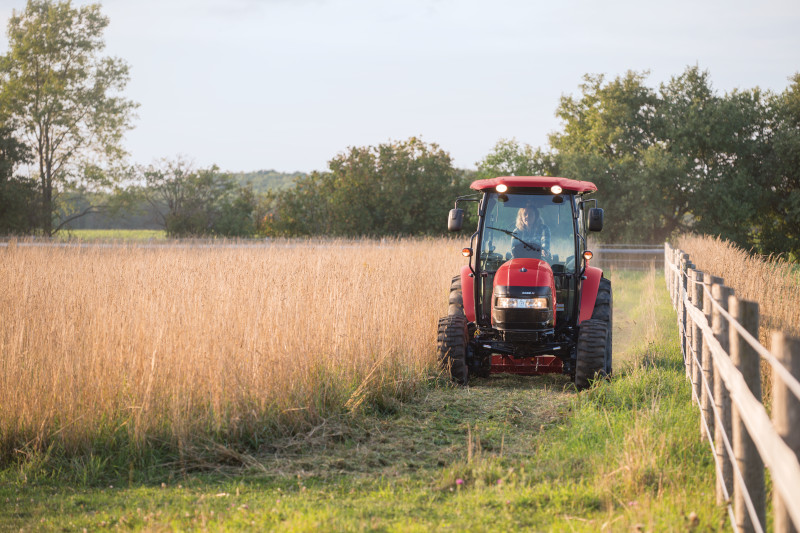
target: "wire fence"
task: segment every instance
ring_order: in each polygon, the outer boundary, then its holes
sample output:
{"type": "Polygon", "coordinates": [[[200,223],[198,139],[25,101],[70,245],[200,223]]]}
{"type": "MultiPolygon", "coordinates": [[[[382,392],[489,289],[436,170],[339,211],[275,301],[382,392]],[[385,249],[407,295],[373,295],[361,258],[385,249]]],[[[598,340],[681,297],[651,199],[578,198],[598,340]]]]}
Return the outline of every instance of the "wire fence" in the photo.
{"type": "Polygon", "coordinates": [[[614,269],[644,271],[649,271],[653,264],[657,269],[663,267],[664,251],[660,245],[636,244],[604,244],[596,244],[591,248],[594,254],[592,264],[604,269],[614,269]]]}
{"type": "Polygon", "coordinates": [[[773,490],[772,521],[775,532],[797,531],[800,527],[800,341],[776,331],[772,338],[772,352],[758,342],[759,314],[757,303],[738,299],[722,279],[697,270],[688,255],[665,244],[663,254],[665,279],[676,311],[687,378],[691,381],[693,402],[701,409],[700,434],[709,441],[715,461],[717,503],[726,505],[733,530],[763,532],[766,528],[765,466],[770,471],[773,490]],[[771,418],[767,413],[761,397],[761,377],[760,362],[762,358],[770,365],[772,372],[771,418]]]}

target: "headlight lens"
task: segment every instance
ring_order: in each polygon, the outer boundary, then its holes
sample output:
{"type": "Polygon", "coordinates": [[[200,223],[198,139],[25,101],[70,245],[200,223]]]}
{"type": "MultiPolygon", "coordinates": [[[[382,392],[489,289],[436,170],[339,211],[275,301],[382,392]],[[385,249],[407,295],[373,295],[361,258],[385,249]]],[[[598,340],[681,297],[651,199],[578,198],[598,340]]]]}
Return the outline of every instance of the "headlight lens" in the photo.
{"type": "Polygon", "coordinates": [[[501,308],[536,309],[546,309],[548,305],[547,302],[547,298],[518,298],[498,297],[496,300],[496,307],[501,308]]]}

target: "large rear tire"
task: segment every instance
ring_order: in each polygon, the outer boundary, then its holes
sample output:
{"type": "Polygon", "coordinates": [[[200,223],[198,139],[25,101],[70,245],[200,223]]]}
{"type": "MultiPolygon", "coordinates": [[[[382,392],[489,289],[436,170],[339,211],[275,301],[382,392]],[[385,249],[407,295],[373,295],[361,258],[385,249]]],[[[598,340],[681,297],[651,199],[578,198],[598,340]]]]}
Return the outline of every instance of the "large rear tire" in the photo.
{"type": "Polygon", "coordinates": [[[437,335],[437,352],[440,366],[442,370],[449,374],[453,381],[461,385],[468,385],[469,373],[466,359],[467,345],[467,322],[464,316],[448,316],[439,319],[437,335]]]}
{"type": "Polygon", "coordinates": [[[608,326],[605,321],[593,319],[583,321],[580,325],[576,353],[575,383],[577,390],[583,390],[589,388],[592,382],[606,375],[606,343],[608,336],[608,326]]]}

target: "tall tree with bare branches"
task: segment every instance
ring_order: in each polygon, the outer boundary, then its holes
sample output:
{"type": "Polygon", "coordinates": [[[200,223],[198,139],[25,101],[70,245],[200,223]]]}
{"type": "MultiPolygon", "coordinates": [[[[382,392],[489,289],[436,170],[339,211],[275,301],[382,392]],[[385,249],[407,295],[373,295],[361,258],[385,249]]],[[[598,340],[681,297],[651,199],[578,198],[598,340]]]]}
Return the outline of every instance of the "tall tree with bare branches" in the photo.
{"type": "Polygon", "coordinates": [[[129,67],[121,59],[101,56],[104,47],[103,32],[109,22],[97,4],[73,7],[69,1],[29,0],[24,10],[13,14],[8,23],[8,53],[0,59],[0,112],[18,126],[17,136],[27,144],[32,154],[41,197],[40,208],[40,222],[43,233],[48,236],[56,232],[67,222],[85,212],[62,218],[58,214],[58,195],[66,184],[87,186],[109,185],[111,179],[108,171],[124,154],[121,144],[123,134],[130,126],[136,104],[120,95],[129,80],[129,67]]]}

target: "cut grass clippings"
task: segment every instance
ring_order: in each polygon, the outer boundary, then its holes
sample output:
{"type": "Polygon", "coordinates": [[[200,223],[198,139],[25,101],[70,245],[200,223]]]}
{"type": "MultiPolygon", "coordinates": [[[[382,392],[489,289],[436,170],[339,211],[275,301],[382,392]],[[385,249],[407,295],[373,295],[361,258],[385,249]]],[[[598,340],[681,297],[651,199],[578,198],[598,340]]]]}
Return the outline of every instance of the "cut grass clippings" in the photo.
{"type": "Polygon", "coordinates": [[[714,503],[713,464],[707,445],[698,436],[698,415],[691,405],[675,330],[675,319],[662,281],[651,274],[615,273],[615,344],[625,343],[626,320],[635,320],[647,343],[630,343],[616,363],[614,378],[578,395],[564,376],[521,377],[499,376],[476,381],[468,388],[457,388],[434,378],[404,400],[329,417],[308,432],[271,441],[227,464],[219,463],[197,473],[177,462],[113,476],[101,467],[83,483],[75,482],[68,462],[55,471],[51,465],[8,468],[0,474],[0,527],[10,530],[33,529],[100,530],[117,527],[134,530],[193,529],[223,530],[254,529],[293,531],[341,530],[416,531],[444,530],[673,531],[726,529],[726,514],[714,503]],[[646,326],[646,311],[656,322],[646,326]]]}

